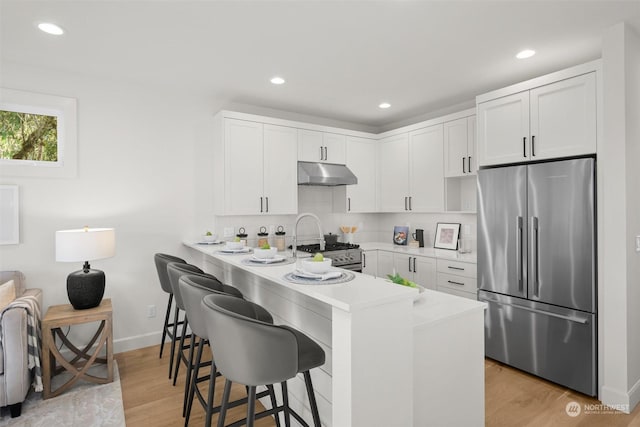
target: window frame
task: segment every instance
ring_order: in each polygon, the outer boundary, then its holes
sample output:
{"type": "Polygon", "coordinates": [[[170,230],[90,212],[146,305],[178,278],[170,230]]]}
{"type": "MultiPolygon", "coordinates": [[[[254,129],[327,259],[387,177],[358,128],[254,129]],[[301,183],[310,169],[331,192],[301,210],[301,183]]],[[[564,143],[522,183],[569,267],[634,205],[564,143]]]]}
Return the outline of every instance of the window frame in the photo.
{"type": "Polygon", "coordinates": [[[0,176],[14,176],[60,178],[71,178],[76,176],[77,170],[77,104],[76,99],[72,98],[28,92],[5,88],[0,88],[0,109],[7,111],[53,116],[57,117],[57,162],[16,159],[0,159],[0,176]]]}

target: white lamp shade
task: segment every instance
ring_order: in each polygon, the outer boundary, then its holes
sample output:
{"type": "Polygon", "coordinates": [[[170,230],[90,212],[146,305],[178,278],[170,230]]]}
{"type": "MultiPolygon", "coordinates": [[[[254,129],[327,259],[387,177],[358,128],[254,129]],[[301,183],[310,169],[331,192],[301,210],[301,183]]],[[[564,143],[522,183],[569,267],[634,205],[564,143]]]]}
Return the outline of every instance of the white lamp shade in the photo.
{"type": "Polygon", "coordinates": [[[61,262],[80,262],[108,258],[115,255],[115,230],[112,228],[85,228],[81,229],[56,231],[56,261],[61,262]]]}

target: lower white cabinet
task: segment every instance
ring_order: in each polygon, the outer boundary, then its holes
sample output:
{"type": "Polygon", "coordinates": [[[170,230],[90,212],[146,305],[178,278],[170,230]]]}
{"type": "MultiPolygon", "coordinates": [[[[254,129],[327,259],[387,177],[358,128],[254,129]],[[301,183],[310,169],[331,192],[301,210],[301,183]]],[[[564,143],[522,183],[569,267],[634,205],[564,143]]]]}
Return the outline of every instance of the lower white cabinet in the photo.
{"type": "Polygon", "coordinates": [[[375,277],[377,276],[378,260],[378,250],[372,250],[368,251],[362,251],[362,273],[370,275],[375,277]]]}
{"type": "Polygon", "coordinates": [[[398,253],[379,251],[378,256],[378,277],[386,277],[387,274],[393,274],[394,271],[401,276],[418,284],[428,289],[436,290],[436,261],[434,258],[398,253]]]}
{"type": "Polygon", "coordinates": [[[477,298],[477,265],[473,264],[450,260],[437,259],[437,290],[443,292],[476,300],[477,298]]]}
{"type": "Polygon", "coordinates": [[[393,274],[394,266],[394,253],[385,251],[378,251],[377,262],[377,277],[386,278],[387,274],[393,274]]]}

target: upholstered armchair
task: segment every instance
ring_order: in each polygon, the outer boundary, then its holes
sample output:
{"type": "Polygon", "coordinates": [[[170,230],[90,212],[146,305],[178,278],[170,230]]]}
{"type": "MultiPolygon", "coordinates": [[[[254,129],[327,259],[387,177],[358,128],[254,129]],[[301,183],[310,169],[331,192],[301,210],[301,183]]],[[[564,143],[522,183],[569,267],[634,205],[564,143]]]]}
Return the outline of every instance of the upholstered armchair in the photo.
{"type": "Polygon", "coordinates": [[[0,407],[9,407],[12,418],[20,415],[22,405],[32,384],[33,376],[33,370],[29,369],[27,319],[27,310],[19,302],[25,300],[18,300],[19,298],[30,295],[34,297],[37,304],[37,312],[39,316],[42,305],[42,291],[38,289],[27,289],[24,275],[17,271],[1,271],[0,276],[0,286],[13,279],[15,290],[15,299],[3,302],[8,305],[0,308],[0,407]]]}

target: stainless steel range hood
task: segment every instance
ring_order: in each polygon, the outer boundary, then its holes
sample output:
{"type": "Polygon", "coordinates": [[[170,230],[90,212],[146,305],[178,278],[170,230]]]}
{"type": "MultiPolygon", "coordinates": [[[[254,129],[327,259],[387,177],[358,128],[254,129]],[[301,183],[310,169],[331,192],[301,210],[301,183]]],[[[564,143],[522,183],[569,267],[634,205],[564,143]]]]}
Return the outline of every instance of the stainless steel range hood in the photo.
{"type": "Polygon", "coordinates": [[[344,165],[313,162],[306,162],[298,161],[298,185],[305,185],[333,186],[357,184],[358,181],[356,176],[344,165]]]}

